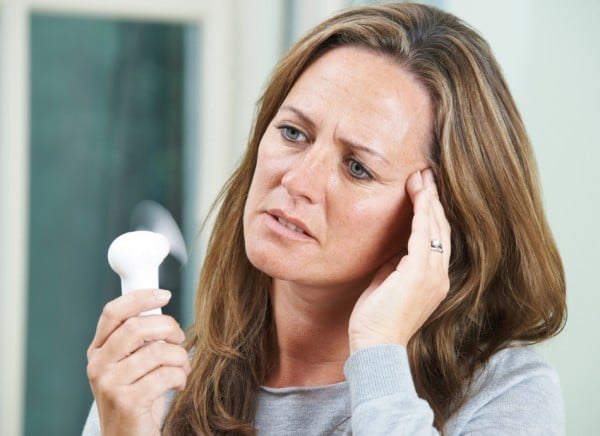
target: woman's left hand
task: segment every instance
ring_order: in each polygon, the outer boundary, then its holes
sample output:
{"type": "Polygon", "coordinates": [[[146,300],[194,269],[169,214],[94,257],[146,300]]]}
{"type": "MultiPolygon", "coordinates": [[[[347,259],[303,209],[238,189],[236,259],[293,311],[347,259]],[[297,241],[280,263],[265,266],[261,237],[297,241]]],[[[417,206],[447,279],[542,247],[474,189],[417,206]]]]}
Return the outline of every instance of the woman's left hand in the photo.
{"type": "Polygon", "coordinates": [[[413,204],[413,216],[411,233],[407,245],[407,254],[400,259],[394,258],[382,266],[376,273],[372,282],[360,297],[354,307],[349,323],[350,352],[352,353],[368,346],[378,344],[401,344],[405,346],[447,295],[449,288],[448,272],[451,246],[450,227],[438,197],[437,189],[432,171],[428,169],[411,175],[407,180],[406,189],[413,204]],[[442,252],[432,249],[433,240],[441,242],[442,252]]]}

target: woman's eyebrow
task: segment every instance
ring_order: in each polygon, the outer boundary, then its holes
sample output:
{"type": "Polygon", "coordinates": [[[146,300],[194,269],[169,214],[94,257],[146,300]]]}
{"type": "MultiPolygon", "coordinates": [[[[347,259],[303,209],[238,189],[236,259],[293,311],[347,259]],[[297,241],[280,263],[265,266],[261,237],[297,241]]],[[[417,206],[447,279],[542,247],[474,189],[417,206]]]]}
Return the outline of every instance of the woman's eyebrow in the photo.
{"type": "Polygon", "coordinates": [[[299,109],[295,107],[288,104],[289,105],[284,105],[280,107],[280,111],[290,111],[292,112],[302,120],[302,122],[308,125],[308,127],[313,128],[315,127],[315,123],[310,119],[308,115],[307,115],[299,109]]]}
{"type": "Polygon", "coordinates": [[[381,161],[387,165],[391,167],[391,163],[381,154],[372,148],[367,146],[356,143],[347,139],[342,139],[339,140],[347,147],[354,150],[362,151],[373,156],[377,160],[381,161]]]}
{"type": "MultiPolygon", "coordinates": [[[[341,138],[340,141],[342,143],[347,147],[353,150],[357,151],[361,151],[371,155],[376,159],[384,163],[389,166],[392,164],[381,154],[372,148],[355,142],[347,139],[341,138]]],[[[309,128],[315,128],[315,123],[310,119],[311,118],[299,109],[293,106],[288,104],[280,107],[280,111],[288,111],[292,112],[301,119],[303,123],[307,124],[309,128]]]]}

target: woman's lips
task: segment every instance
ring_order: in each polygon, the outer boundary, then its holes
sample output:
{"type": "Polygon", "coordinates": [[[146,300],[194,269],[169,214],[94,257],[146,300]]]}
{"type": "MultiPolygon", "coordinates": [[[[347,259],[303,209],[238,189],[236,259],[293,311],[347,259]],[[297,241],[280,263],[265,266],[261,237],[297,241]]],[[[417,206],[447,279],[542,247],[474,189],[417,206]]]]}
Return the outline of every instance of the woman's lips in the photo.
{"type": "Polygon", "coordinates": [[[301,228],[292,223],[291,223],[280,217],[276,217],[279,223],[296,232],[307,235],[307,233],[301,228]]]}
{"type": "Polygon", "coordinates": [[[300,220],[289,216],[279,210],[270,210],[265,213],[270,219],[267,221],[272,229],[277,231],[283,235],[290,237],[293,239],[304,240],[313,240],[314,238],[304,223],[300,220]]]}

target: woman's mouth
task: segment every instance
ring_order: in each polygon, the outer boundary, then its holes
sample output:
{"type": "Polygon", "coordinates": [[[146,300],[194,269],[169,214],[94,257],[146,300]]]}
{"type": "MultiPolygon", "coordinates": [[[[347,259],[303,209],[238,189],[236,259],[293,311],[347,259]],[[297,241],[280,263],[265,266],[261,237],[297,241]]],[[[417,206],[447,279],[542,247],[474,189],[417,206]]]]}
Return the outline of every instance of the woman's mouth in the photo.
{"type": "Polygon", "coordinates": [[[273,209],[265,211],[265,218],[269,217],[265,222],[268,226],[279,235],[289,239],[300,241],[314,241],[315,237],[312,235],[310,227],[299,218],[294,217],[285,213],[281,210],[277,209],[273,209]]]}
{"type": "Polygon", "coordinates": [[[298,233],[299,233],[306,235],[308,234],[301,228],[292,223],[288,222],[284,219],[280,217],[277,217],[277,221],[289,229],[298,233]]]}

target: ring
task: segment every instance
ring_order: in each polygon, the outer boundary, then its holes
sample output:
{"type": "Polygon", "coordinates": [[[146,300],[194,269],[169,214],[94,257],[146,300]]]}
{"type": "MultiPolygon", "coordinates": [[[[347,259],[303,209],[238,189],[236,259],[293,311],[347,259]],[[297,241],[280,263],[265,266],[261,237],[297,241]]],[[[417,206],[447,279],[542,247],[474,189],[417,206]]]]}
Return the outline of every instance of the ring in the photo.
{"type": "Polygon", "coordinates": [[[436,239],[432,239],[430,243],[430,247],[431,251],[440,252],[438,253],[443,253],[443,247],[440,241],[436,239]]]}

